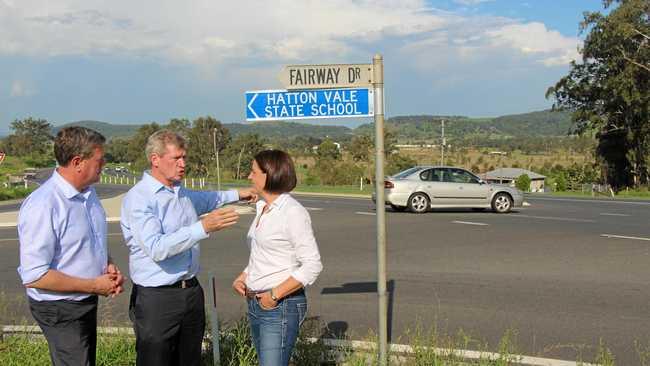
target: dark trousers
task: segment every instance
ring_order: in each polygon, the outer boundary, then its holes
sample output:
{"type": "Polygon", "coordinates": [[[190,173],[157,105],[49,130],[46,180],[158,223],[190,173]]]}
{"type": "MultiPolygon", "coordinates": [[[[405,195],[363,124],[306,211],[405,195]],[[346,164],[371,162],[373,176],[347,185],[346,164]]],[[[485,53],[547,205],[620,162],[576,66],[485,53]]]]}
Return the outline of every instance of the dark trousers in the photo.
{"type": "Polygon", "coordinates": [[[96,359],[97,327],[97,296],[90,296],[89,298],[79,301],[62,300],[54,301],[35,301],[29,297],[29,305],[32,314],[42,330],[48,343],[52,365],[57,366],[77,366],[81,365],[94,366],[96,359]]]}
{"type": "Polygon", "coordinates": [[[160,287],[145,287],[134,284],[131,295],[130,302],[129,314],[134,326],[136,337],[137,365],[142,366],[159,366],[170,365],[189,366],[201,364],[201,349],[205,328],[204,293],[197,281],[195,286],[184,288],[160,287]]]}

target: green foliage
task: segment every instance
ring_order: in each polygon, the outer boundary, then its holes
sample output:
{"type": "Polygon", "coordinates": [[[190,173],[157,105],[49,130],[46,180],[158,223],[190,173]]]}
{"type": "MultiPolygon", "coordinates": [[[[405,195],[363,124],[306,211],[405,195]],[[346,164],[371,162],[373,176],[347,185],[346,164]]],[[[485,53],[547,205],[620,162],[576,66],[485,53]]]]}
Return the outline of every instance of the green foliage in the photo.
{"type": "Polygon", "coordinates": [[[124,163],[129,162],[129,141],[125,139],[119,139],[115,138],[108,141],[105,147],[105,158],[107,162],[112,163],[124,163]]]}
{"type": "Polygon", "coordinates": [[[317,155],[320,160],[341,160],[341,153],[338,146],[329,138],[327,138],[318,146],[317,155]]]}
{"type": "Polygon", "coordinates": [[[554,107],[572,111],[573,129],[577,132],[595,131],[599,142],[598,151],[609,183],[616,189],[635,184],[647,184],[650,180],[648,161],[650,154],[650,24],[650,3],[646,0],[629,0],[623,1],[605,0],[604,7],[611,11],[606,15],[596,12],[586,12],[580,29],[588,33],[581,50],[583,63],[572,62],[569,73],[548,90],[547,94],[556,100],[554,107]]]}
{"type": "Polygon", "coordinates": [[[321,184],[328,185],[351,185],[358,184],[360,178],[364,176],[364,171],[362,167],[360,167],[353,163],[348,161],[338,161],[330,159],[322,159],[318,161],[310,174],[317,175],[321,184]]]}
{"type": "Polygon", "coordinates": [[[138,129],[136,135],[131,138],[128,143],[126,156],[129,162],[132,162],[134,172],[140,172],[149,168],[149,157],[146,156],[145,152],[145,148],[149,136],[162,128],[156,123],[150,123],[152,124],[143,125],[138,129]]]}
{"type": "Polygon", "coordinates": [[[45,119],[34,119],[30,117],[22,120],[16,120],[11,123],[11,127],[14,132],[3,140],[2,149],[9,155],[19,156],[23,157],[28,156],[32,158],[36,164],[42,164],[44,155],[51,155],[51,142],[53,138],[51,134],[51,126],[45,119]]]}
{"type": "Polygon", "coordinates": [[[23,188],[25,187],[15,187],[13,188],[0,188],[0,201],[9,200],[27,197],[34,189],[33,187],[23,188]]]}
{"type": "Polygon", "coordinates": [[[385,170],[385,175],[392,175],[397,173],[406,169],[417,165],[417,161],[407,156],[399,154],[392,154],[387,158],[385,170]]]}
{"type": "Polygon", "coordinates": [[[265,149],[264,145],[265,141],[256,134],[244,134],[236,137],[233,140],[225,149],[223,153],[223,167],[231,171],[234,179],[243,179],[247,177],[251,169],[251,164],[253,159],[256,154],[265,149]]]}
{"type": "Polygon", "coordinates": [[[526,192],[530,191],[531,178],[526,174],[523,174],[516,179],[515,184],[516,188],[524,192],[526,192]]]}
{"type": "Polygon", "coordinates": [[[215,150],[221,153],[226,147],[230,143],[231,137],[228,129],[223,126],[221,122],[208,115],[207,117],[201,117],[193,121],[192,127],[189,131],[188,137],[189,143],[187,154],[187,160],[189,173],[197,175],[206,176],[210,175],[211,168],[216,169],[216,154],[215,150]]]}
{"type": "Polygon", "coordinates": [[[356,162],[370,162],[374,145],[373,139],[368,135],[358,135],[353,138],[348,148],[351,156],[352,160],[356,162]]]}

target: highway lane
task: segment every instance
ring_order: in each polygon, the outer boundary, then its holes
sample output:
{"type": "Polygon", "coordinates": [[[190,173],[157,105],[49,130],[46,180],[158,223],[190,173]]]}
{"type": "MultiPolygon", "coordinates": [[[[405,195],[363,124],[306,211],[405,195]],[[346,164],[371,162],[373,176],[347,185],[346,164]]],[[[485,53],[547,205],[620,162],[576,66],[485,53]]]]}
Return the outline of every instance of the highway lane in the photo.
{"type": "MultiPolygon", "coordinates": [[[[650,239],[650,204],[554,199],[531,199],[532,206],[510,215],[462,210],[440,210],[422,215],[387,212],[388,270],[392,334],[395,339],[418,321],[453,334],[460,328],[494,347],[507,328],[517,330],[519,347],[527,354],[572,359],[582,345],[597,345],[600,338],[611,348],[620,364],[636,364],[633,341],[647,343],[650,339],[650,284],[646,283],[650,275],[650,242],[638,239],[606,238],[602,233],[650,239]]],[[[362,337],[376,324],[375,265],[375,216],[370,200],[299,196],[299,200],[310,209],[325,268],[316,285],[309,289],[310,314],[339,331],[354,337],[362,337]]],[[[248,252],[242,240],[253,216],[245,215],[233,229],[216,234],[202,244],[202,280],[205,285],[208,270],[217,275],[217,296],[221,319],[231,321],[244,315],[244,303],[230,291],[230,283],[246,263],[248,252]]],[[[0,275],[4,291],[14,297],[22,293],[15,271],[18,255],[15,229],[0,229],[0,275]]],[[[126,323],[128,295],[103,302],[102,317],[126,323]]],[[[127,255],[117,224],[109,224],[109,247],[117,262],[126,270],[127,255]]],[[[583,353],[587,358],[594,349],[585,349],[583,353]]]]}

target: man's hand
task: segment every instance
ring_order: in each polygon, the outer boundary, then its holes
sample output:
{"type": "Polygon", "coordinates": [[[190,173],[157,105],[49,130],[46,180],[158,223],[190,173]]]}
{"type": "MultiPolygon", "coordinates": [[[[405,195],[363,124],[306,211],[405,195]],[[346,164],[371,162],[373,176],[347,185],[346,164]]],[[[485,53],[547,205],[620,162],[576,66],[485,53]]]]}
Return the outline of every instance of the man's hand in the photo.
{"type": "Polygon", "coordinates": [[[279,304],[271,298],[270,291],[269,292],[265,292],[258,295],[257,296],[258,302],[261,307],[266,310],[269,310],[274,308],[279,304]]]}
{"type": "Polygon", "coordinates": [[[244,297],[246,294],[246,285],[244,281],[239,279],[237,279],[233,282],[232,286],[235,292],[241,296],[244,297]]]}
{"type": "Polygon", "coordinates": [[[107,273],[93,279],[92,288],[92,292],[99,295],[107,296],[115,292],[117,287],[117,274],[107,273]]]}
{"type": "Polygon", "coordinates": [[[203,217],[201,220],[202,225],[205,232],[208,233],[221,230],[233,225],[238,222],[239,214],[232,208],[223,208],[221,209],[217,209],[212,211],[203,217]]]}
{"type": "Polygon", "coordinates": [[[254,203],[258,201],[259,195],[257,191],[253,188],[252,187],[248,188],[238,189],[239,197],[239,199],[243,201],[247,201],[249,203],[254,203]]]}
{"type": "Polygon", "coordinates": [[[112,299],[113,298],[118,295],[124,291],[123,286],[125,279],[118,267],[114,263],[110,262],[107,267],[107,273],[110,274],[116,275],[115,280],[115,290],[111,295],[112,299]]]}

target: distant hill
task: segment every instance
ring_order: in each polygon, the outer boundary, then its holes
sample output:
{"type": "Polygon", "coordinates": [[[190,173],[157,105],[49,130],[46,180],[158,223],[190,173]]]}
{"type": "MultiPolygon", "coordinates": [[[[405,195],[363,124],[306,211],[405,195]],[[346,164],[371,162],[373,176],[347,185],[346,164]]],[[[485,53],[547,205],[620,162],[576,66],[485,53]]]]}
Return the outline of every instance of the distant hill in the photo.
{"type": "Polygon", "coordinates": [[[56,126],[52,129],[53,135],[57,135],[58,131],[66,127],[75,126],[79,126],[89,128],[99,132],[107,138],[124,137],[129,137],[135,134],[138,129],[141,125],[121,124],[112,124],[104,122],[88,120],[73,122],[58,126],[56,126]]]}
{"type": "Polygon", "coordinates": [[[330,137],[335,139],[353,135],[353,130],[344,126],[336,126],[316,125],[278,121],[270,122],[257,122],[250,124],[242,124],[236,123],[223,125],[234,135],[249,133],[254,133],[267,138],[294,138],[299,136],[319,138],[330,137]]]}
{"type": "MultiPolygon", "coordinates": [[[[507,115],[494,118],[474,118],[459,116],[413,115],[403,116],[395,116],[386,120],[386,127],[396,131],[400,141],[430,141],[438,139],[441,134],[441,127],[440,120],[445,120],[445,135],[450,138],[466,138],[470,137],[487,138],[534,137],[566,136],[571,126],[570,112],[557,112],[547,110],[521,114],[507,115]]],[[[278,121],[271,122],[257,122],[249,124],[237,123],[223,125],[230,130],[232,136],[247,133],[254,133],[266,138],[276,139],[281,138],[291,139],[299,136],[319,138],[330,137],[334,139],[344,139],[357,134],[374,134],[374,124],[365,124],[353,129],[343,126],[330,126],[278,121]]],[[[108,138],[133,136],[141,125],[129,125],[125,124],[117,125],[96,121],[78,121],[55,127],[52,133],[57,133],[61,128],[74,125],[88,127],[98,131],[108,138]]]]}
{"type": "MultiPolygon", "coordinates": [[[[423,141],[437,139],[441,136],[441,120],[445,120],[445,136],[452,138],[479,137],[488,138],[558,136],[566,136],[570,129],[571,123],[571,117],[569,112],[556,112],[547,110],[514,115],[508,115],[495,118],[472,118],[460,116],[434,116],[430,115],[402,116],[393,117],[386,120],[386,127],[396,132],[399,140],[423,141]]],[[[371,123],[357,127],[354,133],[374,133],[374,127],[371,123]]]]}

